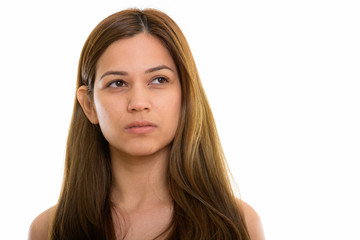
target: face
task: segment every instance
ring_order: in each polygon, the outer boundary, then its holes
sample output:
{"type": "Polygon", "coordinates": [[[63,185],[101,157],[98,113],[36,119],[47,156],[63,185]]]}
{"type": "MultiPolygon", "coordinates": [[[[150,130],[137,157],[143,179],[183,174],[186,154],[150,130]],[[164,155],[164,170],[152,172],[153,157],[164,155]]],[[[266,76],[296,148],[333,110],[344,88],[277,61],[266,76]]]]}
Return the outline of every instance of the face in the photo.
{"type": "Polygon", "coordinates": [[[111,154],[134,156],[140,156],[151,155],[168,148],[175,135],[179,120],[181,104],[181,86],[176,66],[169,52],[156,37],[142,33],[127,39],[118,40],[108,47],[97,63],[92,109],[93,113],[93,123],[99,123],[102,133],[109,143],[111,154]]]}

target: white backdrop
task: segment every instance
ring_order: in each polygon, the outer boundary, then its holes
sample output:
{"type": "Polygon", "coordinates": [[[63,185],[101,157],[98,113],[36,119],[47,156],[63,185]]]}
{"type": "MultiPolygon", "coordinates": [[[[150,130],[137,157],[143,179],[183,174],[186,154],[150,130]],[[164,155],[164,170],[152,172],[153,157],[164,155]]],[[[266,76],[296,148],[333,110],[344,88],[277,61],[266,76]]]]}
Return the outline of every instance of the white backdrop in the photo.
{"type": "Polygon", "coordinates": [[[77,63],[82,46],[90,32],[100,20],[117,11],[130,7],[152,7],[165,11],[180,25],[190,44],[206,91],[213,110],[224,149],[234,177],[239,186],[241,197],[257,210],[262,219],[267,239],[281,240],[326,239],[360,239],[360,183],[359,165],[360,153],[360,11],[358,1],[336,0],[269,1],[265,0],[251,1],[168,1],[164,0],[142,1],[30,1],[20,0],[0,4],[0,122],[0,202],[0,239],[26,239],[29,224],[38,214],[56,203],[61,186],[66,138],[74,100],[77,63]]]}

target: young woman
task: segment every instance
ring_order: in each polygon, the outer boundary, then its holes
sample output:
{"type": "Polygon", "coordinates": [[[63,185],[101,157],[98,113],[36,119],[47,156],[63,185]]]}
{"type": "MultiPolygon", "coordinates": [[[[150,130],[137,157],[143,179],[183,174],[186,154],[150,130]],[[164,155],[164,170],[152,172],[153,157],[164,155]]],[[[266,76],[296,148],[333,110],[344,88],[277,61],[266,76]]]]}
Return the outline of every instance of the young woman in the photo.
{"type": "Polygon", "coordinates": [[[101,22],[88,37],[81,54],[78,71],[77,94],[67,145],[66,161],[63,186],[58,204],[38,216],[30,226],[29,239],[77,239],[205,239],[252,240],[264,239],[260,221],[255,211],[248,205],[234,197],[228,177],[226,164],[211,111],[199,78],[190,49],[181,31],[174,21],[163,13],[156,10],[145,10],[129,9],[112,15],[101,22]]]}

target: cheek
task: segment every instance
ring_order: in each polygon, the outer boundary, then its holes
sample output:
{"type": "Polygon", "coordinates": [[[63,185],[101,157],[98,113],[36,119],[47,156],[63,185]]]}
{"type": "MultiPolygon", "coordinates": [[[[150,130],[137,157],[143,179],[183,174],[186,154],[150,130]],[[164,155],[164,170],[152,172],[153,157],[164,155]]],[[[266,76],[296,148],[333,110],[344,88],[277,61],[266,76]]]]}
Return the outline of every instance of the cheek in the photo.
{"type": "Polygon", "coordinates": [[[176,101],[175,100],[173,105],[172,107],[173,111],[174,120],[179,121],[181,110],[181,101],[180,99],[176,101]]]}
{"type": "Polygon", "coordinates": [[[104,101],[104,99],[101,100],[103,101],[100,101],[96,102],[96,110],[101,131],[106,140],[111,144],[112,143],[117,142],[118,135],[119,131],[122,127],[121,123],[122,123],[121,119],[124,114],[119,105],[116,101],[104,101]]]}
{"type": "Polygon", "coordinates": [[[180,116],[181,108],[181,95],[177,93],[168,97],[166,100],[162,101],[162,109],[163,109],[166,116],[169,121],[169,123],[173,125],[174,124],[177,126],[180,116]]]}
{"type": "Polygon", "coordinates": [[[123,112],[121,108],[123,104],[122,105],[120,101],[116,101],[109,99],[104,98],[106,99],[98,99],[95,103],[95,107],[100,126],[101,128],[106,127],[106,128],[111,127],[115,124],[114,123],[115,121],[116,123],[123,114],[123,112]]]}

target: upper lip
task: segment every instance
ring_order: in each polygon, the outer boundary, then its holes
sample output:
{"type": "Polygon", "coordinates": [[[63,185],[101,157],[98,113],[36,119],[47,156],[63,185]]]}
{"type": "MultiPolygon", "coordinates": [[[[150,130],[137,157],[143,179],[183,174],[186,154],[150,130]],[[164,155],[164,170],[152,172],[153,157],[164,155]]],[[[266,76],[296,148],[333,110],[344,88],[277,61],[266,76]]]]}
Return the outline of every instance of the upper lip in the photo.
{"type": "Polygon", "coordinates": [[[148,121],[134,121],[125,126],[126,129],[136,127],[141,127],[150,126],[155,127],[157,126],[153,123],[148,121]]]}

